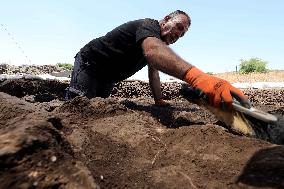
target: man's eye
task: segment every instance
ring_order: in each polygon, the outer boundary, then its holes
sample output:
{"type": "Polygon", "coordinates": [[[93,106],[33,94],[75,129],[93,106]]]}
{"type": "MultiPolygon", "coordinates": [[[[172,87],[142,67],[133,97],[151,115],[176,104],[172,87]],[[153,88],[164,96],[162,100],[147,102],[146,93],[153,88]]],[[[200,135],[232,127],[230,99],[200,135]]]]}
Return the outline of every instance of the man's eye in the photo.
{"type": "Polygon", "coordinates": [[[182,26],[178,26],[178,29],[181,31],[185,30],[184,29],[184,27],[182,26]]]}

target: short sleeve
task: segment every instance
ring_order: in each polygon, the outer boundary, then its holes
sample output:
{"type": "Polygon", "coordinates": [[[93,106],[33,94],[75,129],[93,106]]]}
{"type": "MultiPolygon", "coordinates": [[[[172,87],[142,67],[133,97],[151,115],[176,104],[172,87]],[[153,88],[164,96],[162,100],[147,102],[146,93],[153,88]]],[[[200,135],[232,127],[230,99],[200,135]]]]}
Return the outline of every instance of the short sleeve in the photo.
{"type": "Polygon", "coordinates": [[[144,19],[144,20],[139,28],[137,29],[136,34],[136,42],[139,43],[145,39],[147,37],[155,37],[159,39],[161,39],[160,32],[161,31],[160,28],[159,22],[157,20],[149,19],[144,19]]]}

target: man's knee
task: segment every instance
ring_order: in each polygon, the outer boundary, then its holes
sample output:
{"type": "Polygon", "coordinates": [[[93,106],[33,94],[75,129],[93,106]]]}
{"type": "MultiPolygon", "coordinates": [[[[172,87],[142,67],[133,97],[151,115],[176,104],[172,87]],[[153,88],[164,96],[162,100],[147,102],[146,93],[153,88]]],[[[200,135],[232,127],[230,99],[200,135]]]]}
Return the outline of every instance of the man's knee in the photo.
{"type": "Polygon", "coordinates": [[[110,96],[114,87],[115,84],[113,83],[106,83],[108,84],[104,84],[100,85],[100,86],[97,91],[97,97],[99,97],[106,98],[110,96]]]}

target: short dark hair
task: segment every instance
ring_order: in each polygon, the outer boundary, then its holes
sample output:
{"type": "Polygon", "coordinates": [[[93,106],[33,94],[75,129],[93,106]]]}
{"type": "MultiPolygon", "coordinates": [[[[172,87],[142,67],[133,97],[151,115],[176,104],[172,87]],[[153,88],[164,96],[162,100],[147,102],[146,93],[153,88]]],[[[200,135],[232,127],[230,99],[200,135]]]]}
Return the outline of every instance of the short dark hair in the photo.
{"type": "Polygon", "coordinates": [[[182,14],[186,16],[187,17],[189,26],[191,25],[191,19],[187,13],[183,11],[179,10],[175,10],[177,11],[172,12],[167,16],[170,16],[172,18],[176,16],[177,15],[182,14]]]}

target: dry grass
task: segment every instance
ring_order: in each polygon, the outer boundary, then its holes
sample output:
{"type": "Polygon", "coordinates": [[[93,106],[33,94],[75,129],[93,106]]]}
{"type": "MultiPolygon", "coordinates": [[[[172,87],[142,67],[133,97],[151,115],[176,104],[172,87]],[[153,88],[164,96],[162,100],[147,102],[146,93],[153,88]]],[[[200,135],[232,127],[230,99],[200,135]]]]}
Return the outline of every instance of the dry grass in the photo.
{"type": "Polygon", "coordinates": [[[241,82],[284,82],[284,71],[282,70],[280,71],[270,71],[266,73],[258,73],[242,74],[234,72],[230,72],[224,73],[214,74],[214,76],[224,79],[232,83],[241,82]]]}

